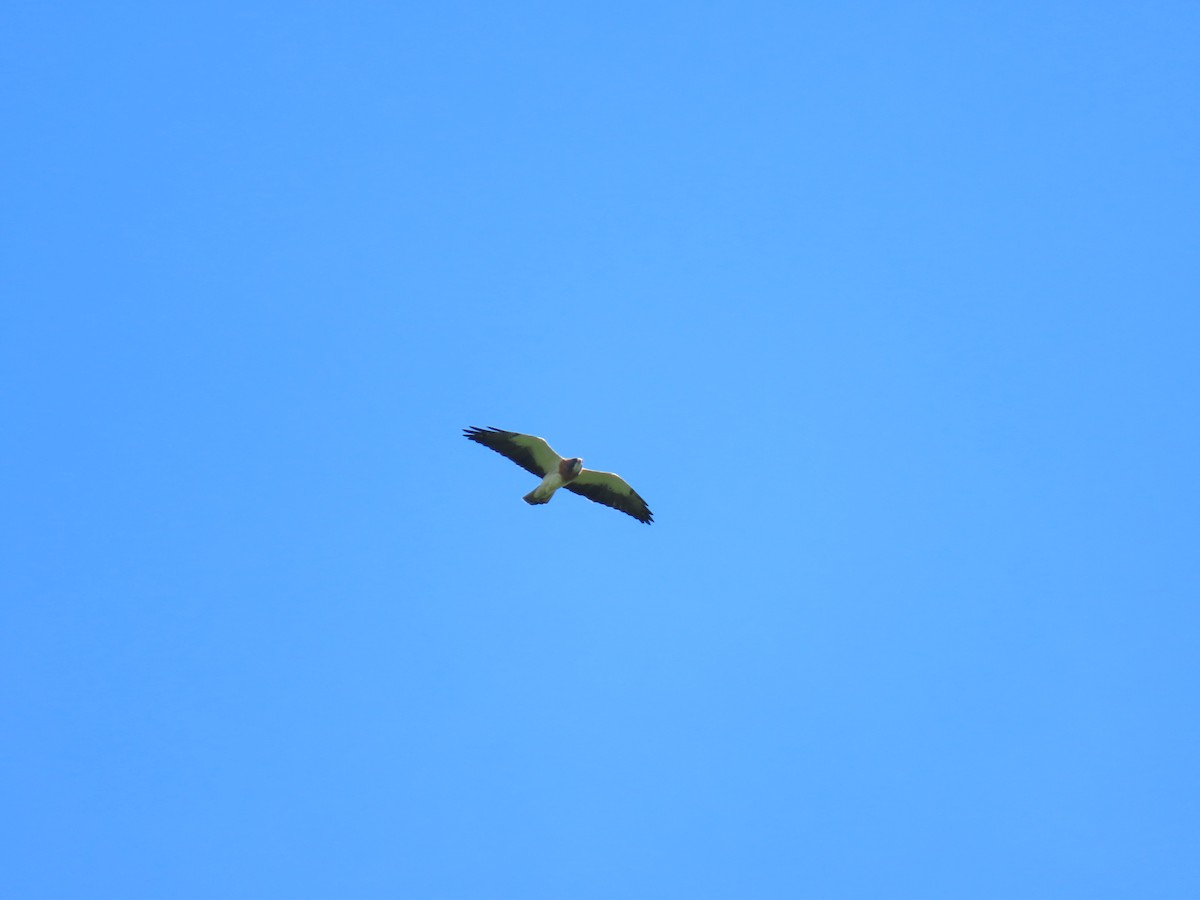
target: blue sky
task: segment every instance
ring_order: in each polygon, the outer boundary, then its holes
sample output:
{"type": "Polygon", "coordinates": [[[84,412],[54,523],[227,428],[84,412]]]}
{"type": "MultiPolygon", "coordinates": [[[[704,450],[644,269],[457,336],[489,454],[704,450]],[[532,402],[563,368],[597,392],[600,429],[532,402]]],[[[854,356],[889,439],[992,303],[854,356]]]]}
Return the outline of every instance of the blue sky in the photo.
{"type": "Polygon", "coordinates": [[[1200,11],[1193,3],[909,4],[43,4],[17,1],[1,12],[0,409],[4,417],[0,632],[0,894],[16,898],[1192,898],[1200,896],[1198,605],[1200,11]],[[650,528],[570,494],[529,508],[530,475],[460,436],[469,424],[530,432],[632,482],[656,513],[650,528]]]}

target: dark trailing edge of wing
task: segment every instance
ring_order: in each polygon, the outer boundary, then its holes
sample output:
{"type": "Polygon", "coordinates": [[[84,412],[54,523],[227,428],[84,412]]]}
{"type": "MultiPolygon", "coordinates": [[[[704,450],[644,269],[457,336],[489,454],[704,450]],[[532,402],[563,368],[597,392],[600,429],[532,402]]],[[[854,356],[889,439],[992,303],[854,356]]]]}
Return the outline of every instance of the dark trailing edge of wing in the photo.
{"type": "Polygon", "coordinates": [[[503,430],[493,427],[486,429],[475,427],[464,429],[464,436],[504,456],[531,473],[541,478],[545,476],[546,471],[538,465],[532,451],[513,442],[513,438],[521,436],[517,433],[503,430]]]}
{"type": "Polygon", "coordinates": [[[614,491],[602,485],[571,483],[565,484],[563,488],[593,501],[625,513],[645,524],[653,524],[653,515],[643,498],[631,489],[628,495],[614,491]]]}

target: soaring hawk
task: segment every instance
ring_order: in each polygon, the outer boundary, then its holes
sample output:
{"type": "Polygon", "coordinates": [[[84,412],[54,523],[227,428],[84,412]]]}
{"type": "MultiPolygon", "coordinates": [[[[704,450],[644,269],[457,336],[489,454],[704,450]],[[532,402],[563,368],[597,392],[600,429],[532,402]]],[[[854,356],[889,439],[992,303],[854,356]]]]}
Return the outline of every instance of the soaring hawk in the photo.
{"type": "Polygon", "coordinates": [[[522,498],[529,504],[547,504],[557,489],[562,488],[625,513],[643,523],[650,524],[654,518],[644,499],[616,474],[585,469],[580,458],[563,458],[554,451],[545,440],[539,437],[492,428],[487,429],[472,427],[464,430],[464,436],[505,456],[523,468],[542,479],[539,485],[522,498]]]}

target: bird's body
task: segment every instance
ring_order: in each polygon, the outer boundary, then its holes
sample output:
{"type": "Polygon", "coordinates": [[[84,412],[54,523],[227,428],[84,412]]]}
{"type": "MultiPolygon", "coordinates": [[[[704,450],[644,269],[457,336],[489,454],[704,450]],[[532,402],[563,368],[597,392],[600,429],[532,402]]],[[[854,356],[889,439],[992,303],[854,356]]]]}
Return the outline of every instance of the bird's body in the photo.
{"type": "Polygon", "coordinates": [[[542,482],[532,491],[522,498],[529,504],[535,505],[548,503],[556,490],[577,479],[582,471],[582,459],[577,458],[563,460],[543,477],[542,482]]]}
{"type": "Polygon", "coordinates": [[[542,438],[493,428],[485,429],[473,427],[463,430],[466,437],[505,456],[541,479],[539,485],[523,498],[528,504],[537,505],[548,503],[556,491],[562,488],[623,512],[646,524],[652,523],[653,516],[646,503],[625,481],[615,474],[585,469],[581,458],[562,458],[542,438]]]}

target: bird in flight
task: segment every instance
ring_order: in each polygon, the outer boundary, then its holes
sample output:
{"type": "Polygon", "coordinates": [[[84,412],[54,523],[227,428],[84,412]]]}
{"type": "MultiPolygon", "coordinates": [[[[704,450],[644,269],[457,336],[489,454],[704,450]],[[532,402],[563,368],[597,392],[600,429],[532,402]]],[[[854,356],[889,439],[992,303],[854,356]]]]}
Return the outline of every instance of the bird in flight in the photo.
{"type": "Polygon", "coordinates": [[[644,499],[616,474],[585,469],[580,458],[562,458],[540,437],[492,428],[464,428],[464,436],[506,457],[542,480],[538,486],[522,498],[531,505],[547,503],[558,489],[562,488],[625,513],[643,523],[652,524],[653,516],[644,499]]]}

